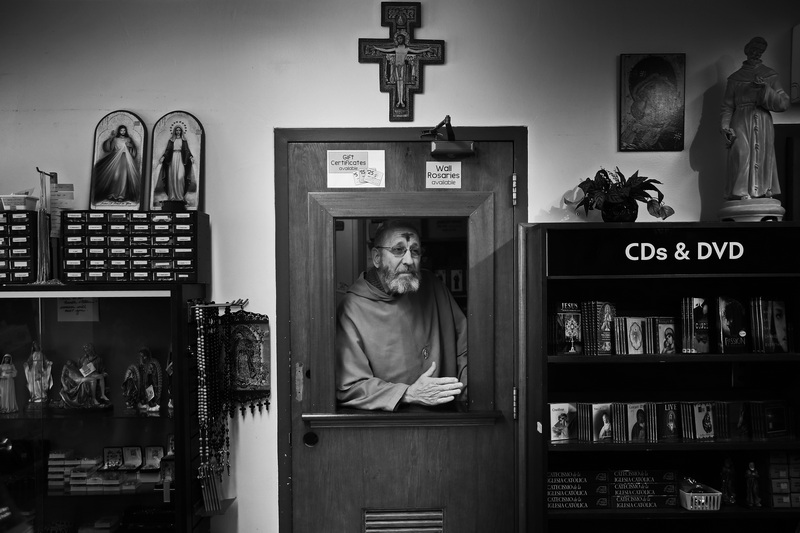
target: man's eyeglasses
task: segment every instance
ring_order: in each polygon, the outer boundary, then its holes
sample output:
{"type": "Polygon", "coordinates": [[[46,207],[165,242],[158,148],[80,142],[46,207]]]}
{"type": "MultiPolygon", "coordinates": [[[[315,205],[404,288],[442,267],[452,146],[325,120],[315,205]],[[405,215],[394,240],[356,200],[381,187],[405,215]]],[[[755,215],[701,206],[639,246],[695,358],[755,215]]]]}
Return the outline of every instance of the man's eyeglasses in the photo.
{"type": "Polygon", "coordinates": [[[408,248],[404,245],[396,245],[391,247],[387,246],[375,246],[374,248],[384,249],[389,250],[390,253],[396,257],[400,258],[405,256],[407,252],[410,252],[412,258],[417,259],[424,253],[424,249],[420,247],[414,246],[408,248]]]}

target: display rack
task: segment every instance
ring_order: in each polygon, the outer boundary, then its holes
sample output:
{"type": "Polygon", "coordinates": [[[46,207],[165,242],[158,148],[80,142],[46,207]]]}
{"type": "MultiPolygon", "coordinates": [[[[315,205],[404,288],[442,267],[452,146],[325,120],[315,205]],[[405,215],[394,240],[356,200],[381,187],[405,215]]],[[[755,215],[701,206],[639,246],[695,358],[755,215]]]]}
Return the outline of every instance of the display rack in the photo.
{"type": "MultiPolygon", "coordinates": [[[[636,223],[632,224],[528,224],[520,226],[520,320],[521,430],[527,466],[522,486],[524,531],[752,531],[793,532],[800,521],[800,443],[797,438],[796,422],[800,400],[800,356],[797,336],[800,332],[800,259],[788,251],[800,238],[800,226],[786,223],[636,223]],[[594,301],[613,302],[617,316],[671,316],[681,329],[682,298],[734,296],[748,302],[755,297],[784,299],[787,310],[790,350],[758,354],[749,336],[746,351],[724,354],[716,345],[715,308],[712,304],[709,353],[678,353],[588,355],[589,351],[575,355],[557,354],[554,321],[560,304],[594,301]],[[575,402],[598,403],[733,401],[777,400],[787,407],[786,427],[776,437],[750,435],[740,438],[679,439],[671,441],[630,442],[628,437],[601,443],[579,439],[557,442],[552,438],[550,404],[575,402]],[[721,491],[726,458],[730,462],[736,503],[701,507],[702,511],[684,509],[676,493],[668,505],[619,506],[612,478],[621,471],[654,473],[673,472],[677,484],[687,476],[704,485],[721,491]],[[578,505],[559,505],[561,494],[548,485],[548,473],[567,473],[574,481],[578,505]],[[757,470],[761,507],[748,507],[745,473],[751,461],[757,470]],[[598,494],[580,481],[598,472],[605,473],[598,494]]],[[[713,422],[718,429],[723,422],[721,417],[713,422]]],[[[644,494],[658,487],[647,485],[644,494]]],[[[648,497],[639,502],[656,502],[648,497]]]]}

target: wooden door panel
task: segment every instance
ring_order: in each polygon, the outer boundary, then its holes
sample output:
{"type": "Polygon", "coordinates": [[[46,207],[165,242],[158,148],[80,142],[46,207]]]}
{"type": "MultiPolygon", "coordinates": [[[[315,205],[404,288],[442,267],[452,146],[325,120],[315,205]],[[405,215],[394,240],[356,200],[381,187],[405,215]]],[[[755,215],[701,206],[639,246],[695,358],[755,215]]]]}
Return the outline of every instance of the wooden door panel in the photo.
{"type": "Polygon", "coordinates": [[[336,487],[319,500],[305,502],[301,509],[295,509],[295,531],[320,531],[320,517],[328,517],[324,531],[361,532],[364,509],[391,510],[444,509],[446,531],[460,532],[509,531],[513,528],[513,483],[500,483],[494,473],[508,470],[509,466],[504,458],[513,455],[513,442],[506,438],[504,443],[498,441],[498,436],[507,432],[490,427],[455,428],[327,429],[319,432],[319,444],[304,454],[307,468],[315,474],[294,482],[294,492],[315,493],[323,486],[336,487]]]}
{"type": "MultiPolygon", "coordinates": [[[[290,513],[282,515],[281,533],[363,532],[365,513],[384,511],[430,511],[434,516],[441,511],[446,532],[513,531],[515,524],[515,422],[513,418],[516,288],[514,241],[517,221],[512,203],[511,176],[519,159],[519,140],[494,139],[476,143],[476,154],[462,161],[462,189],[455,191],[425,190],[424,163],[431,160],[430,143],[419,141],[402,130],[395,141],[369,141],[381,133],[357,130],[365,136],[350,142],[331,142],[316,135],[298,135],[312,140],[282,143],[286,156],[276,157],[277,166],[284,165],[286,183],[279,186],[277,212],[285,217],[286,228],[284,268],[288,292],[279,287],[279,310],[283,293],[289,317],[283,324],[288,340],[279,334],[279,351],[287,344],[285,372],[291,404],[290,423],[279,425],[291,429],[290,472],[286,478],[291,504],[290,513]],[[416,419],[388,413],[355,414],[337,411],[334,392],[335,278],[334,232],[336,218],[425,217],[465,217],[468,221],[468,288],[470,412],[416,419]],[[327,150],[385,150],[385,189],[326,189],[327,150]]],[[[517,207],[524,215],[526,206],[517,207]]]]}

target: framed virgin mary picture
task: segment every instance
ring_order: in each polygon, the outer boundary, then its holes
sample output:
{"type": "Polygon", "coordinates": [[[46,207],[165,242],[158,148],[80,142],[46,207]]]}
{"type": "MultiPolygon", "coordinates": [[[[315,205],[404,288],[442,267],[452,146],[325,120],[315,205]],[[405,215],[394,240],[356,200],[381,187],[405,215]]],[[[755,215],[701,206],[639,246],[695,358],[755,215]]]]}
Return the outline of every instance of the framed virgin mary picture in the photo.
{"type": "Polygon", "coordinates": [[[200,206],[200,197],[203,175],[204,130],[199,121],[192,114],[182,111],[174,111],[165,115],[158,120],[153,129],[152,168],[150,190],[150,209],[172,211],[197,210],[200,206]]]}
{"type": "Polygon", "coordinates": [[[620,86],[619,151],[682,151],[684,146],[685,68],[685,54],[624,54],[620,56],[620,86]]]}
{"type": "Polygon", "coordinates": [[[144,178],[144,160],[147,138],[146,128],[138,116],[128,111],[119,110],[110,113],[101,119],[95,129],[93,161],[90,188],[90,208],[98,210],[139,210],[144,194],[145,183],[144,178]]]}

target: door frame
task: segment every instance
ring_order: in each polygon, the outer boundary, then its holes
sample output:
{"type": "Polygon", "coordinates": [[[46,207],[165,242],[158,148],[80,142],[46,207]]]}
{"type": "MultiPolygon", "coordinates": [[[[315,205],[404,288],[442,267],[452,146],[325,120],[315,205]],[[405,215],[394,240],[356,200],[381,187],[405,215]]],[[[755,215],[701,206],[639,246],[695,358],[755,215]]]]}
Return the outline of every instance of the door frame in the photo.
{"type": "MultiPolygon", "coordinates": [[[[276,360],[277,376],[276,397],[278,421],[278,459],[279,533],[292,533],[293,523],[292,454],[292,381],[295,377],[291,368],[290,324],[289,225],[289,144],[298,143],[432,142],[421,137],[421,128],[278,128],[274,129],[275,163],[274,181],[275,193],[276,291],[276,360]]],[[[460,127],[455,129],[459,139],[477,142],[507,141],[513,144],[513,156],[514,182],[508,184],[515,189],[512,195],[522,223],[527,220],[527,168],[527,128],[522,126],[503,126],[499,127],[460,127]]],[[[517,489],[520,532],[524,526],[525,476],[518,471],[517,489]]],[[[518,420],[516,441],[517,461],[524,465],[524,458],[521,454],[525,449],[521,442],[528,429],[522,417],[518,420]]],[[[524,381],[517,374],[520,365],[514,364],[516,387],[523,387],[524,381]]],[[[351,193],[341,192],[342,199],[351,193]]],[[[515,339],[515,359],[518,353],[515,339]]],[[[494,209],[512,206],[495,206],[494,209]]],[[[437,194],[431,190],[427,194],[437,194]]],[[[515,265],[515,283],[517,278],[515,265]]]]}

